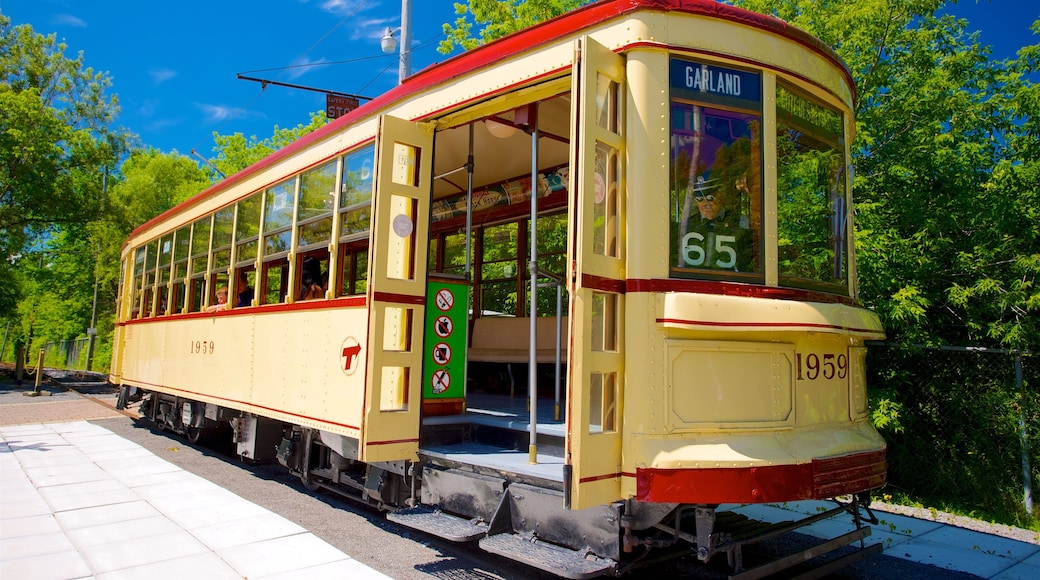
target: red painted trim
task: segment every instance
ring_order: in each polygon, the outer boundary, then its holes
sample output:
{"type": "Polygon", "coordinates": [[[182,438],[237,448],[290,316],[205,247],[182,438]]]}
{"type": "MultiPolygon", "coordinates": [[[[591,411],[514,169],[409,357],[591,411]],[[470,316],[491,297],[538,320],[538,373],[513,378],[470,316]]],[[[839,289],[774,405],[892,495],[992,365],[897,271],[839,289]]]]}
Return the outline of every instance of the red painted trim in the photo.
{"type": "Polygon", "coordinates": [[[820,499],[875,489],[885,484],[887,468],[884,449],[835,458],[815,460],[806,464],[737,468],[672,469],[636,469],[637,499],[641,501],[692,503],[754,503],[820,499]]]}
{"type": "Polygon", "coordinates": [[[579,481],[580,484],[612,479],[618,479],[623,474],[620,472],[614,472],[616,473],[611,473],[592,476],[581,478],[579,481]]]}
{"type": "MultiPolygon", "coordinates": [[[[135,229],[130,238],[244,180],[255,173],[321,141],[362,119],[368,118],[389,105],[458,77],[537,47],[572,35],[584,28],[594,26],[636,11],[681,12],[733,22],[772,33],[789,39],[821,55],[841,70],[855,98],[855,87],[851,72],[835,52],[813,36],[774,17],[760,14],[711,0],[603,0],[571,11],[557,18],[543,22],[480,47],[466,51],[414,74],[396,87],[258,162],[232,175],[135,229]]],[[[359,145],[372,139],[368,138],[348,147],[359,145]]]]}
{"type": "Polygon", "coordinates": [[[623,294],[626,292],[626,281],[598,276],[586,273],[582,273],[581,284],[583,288],[589,288],[602,291],[623,294]]]}
{"type": "Polygon", "coordinates": [[[720,281],[674,279],[626,279],[626,289],[627,293],[646,292],[662,293],[667,292],[712,294],[770,299],[790,300],[806,302],[841,304],[860,307],[860,303],[848,296],[808,290],[720,281]]]}
{"type": "Polygon", "coordinates": [[[667,318],[658,318],[655,322],[667,324],[679,324],[695,326],[703,326],[723,328],[763,329],[786,328],[813,328],[827,330],[835,330],[864,333],[878,333],[878,330],[836,325],[812,323],[790,322],[730,322],[690,320],[667,318]]]}
{"type": "Polygon", "coordinates": [[[393,293],[381,292],[377,291],[373,293],[373,301],[386,302],[391,303],[402,304],[425,305],[427,297],[393,293]]]}
{"type": "Polygon", "coordinates": [[[340,423],[303,415],[279,409],[215,395],[208,393],[203,393],[156,384],[141,380],[124,377],[124,382],[130,382],[149,387],[160,388],[196,396],[204,396],[213,399],[235,404],[283,414],[303,419],[320,423],[353,429],[360,431],[359,427],[347,424],[340,423]]]}
{"type": "Polygon", "coordinates": [[[117,324],[117,326],[180,321],[192,319],[244,315],[258,315],[296,311],[363,307],[367,306],[367,296],[352,296],[326,300],[316,300],[300,302],[289,304],[285,303],[264,305],[253,307],[243,307],[213,312],[198,312],[129,320],[117,324]]]}
{"type": "Polygon", "coordinates": [[[382,441],[372,441],[364,443],[366,446],[387,445],[407,443],[417,443],[419,438],[413,438],[411,439],[390,440],[382,441]]]}

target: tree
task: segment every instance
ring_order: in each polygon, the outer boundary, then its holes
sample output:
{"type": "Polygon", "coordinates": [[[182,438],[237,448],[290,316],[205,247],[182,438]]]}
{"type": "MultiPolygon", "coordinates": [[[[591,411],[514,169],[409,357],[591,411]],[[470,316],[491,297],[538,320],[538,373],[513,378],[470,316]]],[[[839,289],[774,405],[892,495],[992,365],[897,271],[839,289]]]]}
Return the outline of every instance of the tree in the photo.
{"type": "Polygon", "coordinates": [[[772,14],[814,34],[837,51],[852,71],[858,90],[856,139],[852,147],[855,166],[860,276],[863,301],[879,312],[891,337],[908,342],[999,345],[1035,348],[1040,342],[1038,278],[1040,274],[1040,222],[1036,218],[1035,162],[1028,159],[1036,139],[1037,91],[1027,78],[1037,67],[1036,47],[1028,47],[1016,62],[991,60],[989,48],[981,45],[976,34],[967,34],[965,21],[936,13],[946,3],[940,0],[838,2],[747,0],[733,3],[755,11],[772,14]]]}
{"type": "Polygon", "coordinates": [[[11,315],[18,296],[18,277],[13,275],[13,266],[21,256],[39,247],[39,236],[49,236],[62,226],[87,223],[101,213],[105,206],[102,190],[102,168],[112,165],[126,149],[131,136],[112,124],[119,110],[117,100],[104,94],[111,82],[108,76],[85,67],[82,55],[74,60],[64,56],[65,44],[56,42],[55,35],[40,36],[28,25],[12,27],[9,17],[0,14],[0,254],[4,259],[0,268],[0,317],[11,315]]]}
{"type": "Polygon", "coordinates": [[[465,3],[454,3],[455,11],[458,17],[453,24],[443,23],[443,31],[446,37],[439,45],[438,51],[445,55],[454,51],[457,46],[466,51],[511,33],[530,27],[537,23],[559,15],[590,2],[592,0],[471,0],[465,3]],[[474,34],[474,25],[480,26],[480,31],[474,34]]]}
{"type": "Polygon", "coordinates": [[[214,164],[217,170],[212,172],[214,180],[220,176],[217,171],[224,176],[229,176],[262,159],[268,155],[325,125],[328,120],[323,110],[310,114],[310,122],[306,125],[300,124],[293,128],[284,128],[274,127],[272,136],[262,140],[253,135],[247,139],[242,133],[227,135],[214,134],[216,158],[214,164]]]}

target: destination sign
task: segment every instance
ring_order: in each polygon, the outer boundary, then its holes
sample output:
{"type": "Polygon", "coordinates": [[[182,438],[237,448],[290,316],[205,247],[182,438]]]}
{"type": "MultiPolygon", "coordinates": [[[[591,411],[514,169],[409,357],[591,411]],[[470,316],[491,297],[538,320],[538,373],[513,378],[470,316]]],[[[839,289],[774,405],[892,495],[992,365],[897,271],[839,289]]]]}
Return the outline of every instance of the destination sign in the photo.
{"type": "Polygon", "coordinates": [[[761,79],[758,73],[720,67],[699,62],[673,58],[670,64],[670,84],[676,96],[720,102],[736,100],[748,104],[755,104],[757,109],[761,102],[761,79]]]}

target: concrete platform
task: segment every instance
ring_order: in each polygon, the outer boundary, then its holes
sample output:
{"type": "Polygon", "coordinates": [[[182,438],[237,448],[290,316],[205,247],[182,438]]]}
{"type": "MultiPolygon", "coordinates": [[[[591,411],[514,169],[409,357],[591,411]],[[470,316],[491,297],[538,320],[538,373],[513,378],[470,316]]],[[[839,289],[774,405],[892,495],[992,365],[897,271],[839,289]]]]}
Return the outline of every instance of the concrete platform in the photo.
{"type": "Polygon", "coordinates": [[[73,421],[0,427],[0,578],[46,580],[90,578],[153,580],[157,578],[258,579],[388,579],[292,522],[153,455],[140,446],[86,421],[73,421]]]}

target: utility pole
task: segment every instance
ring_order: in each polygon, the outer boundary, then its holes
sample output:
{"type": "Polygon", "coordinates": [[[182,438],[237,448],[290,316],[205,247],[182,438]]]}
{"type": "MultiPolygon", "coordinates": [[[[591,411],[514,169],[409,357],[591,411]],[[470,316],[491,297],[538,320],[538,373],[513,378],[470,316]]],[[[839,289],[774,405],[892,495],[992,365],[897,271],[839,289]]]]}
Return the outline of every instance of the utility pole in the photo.
{"type": "Polygon", "coordinates": [[[411,0],[402,0],[401,40],[400,55],[399,78],[399,84],[411,74],[411,51],[410,51],[412,39],[411,22],[411,0]]]}

